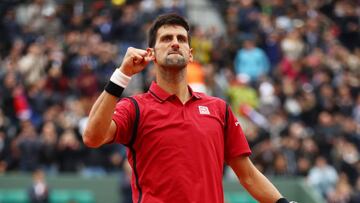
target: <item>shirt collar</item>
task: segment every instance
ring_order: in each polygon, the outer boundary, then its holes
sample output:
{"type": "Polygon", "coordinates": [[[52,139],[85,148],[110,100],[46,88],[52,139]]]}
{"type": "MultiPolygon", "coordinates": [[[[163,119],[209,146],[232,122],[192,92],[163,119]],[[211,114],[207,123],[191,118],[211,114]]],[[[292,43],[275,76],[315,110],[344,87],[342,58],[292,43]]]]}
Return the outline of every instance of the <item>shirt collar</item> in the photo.
{"type": "Polygon", "coordinates": [[[191,97],[197,99],[201,99],[201,96],[199,92],[194,92],[192,88],[188,85],[188,87],[191,97]]]}
{"type": "MultiPolygon", "coordinates": [[[[157,99],[161,103],[167,100],[171,97],[175,95],[174,94],[170,94],[164,90],[159,86],[157,84],[154,80],[151,84],[151,85],[148,92],[157,99]]],[[[193,91],[191,87],[189,85],[188,87],[191,97],[191,99],[195,98],[196,99],[201,99],[201,95],[198,93],[193,91]]]]}

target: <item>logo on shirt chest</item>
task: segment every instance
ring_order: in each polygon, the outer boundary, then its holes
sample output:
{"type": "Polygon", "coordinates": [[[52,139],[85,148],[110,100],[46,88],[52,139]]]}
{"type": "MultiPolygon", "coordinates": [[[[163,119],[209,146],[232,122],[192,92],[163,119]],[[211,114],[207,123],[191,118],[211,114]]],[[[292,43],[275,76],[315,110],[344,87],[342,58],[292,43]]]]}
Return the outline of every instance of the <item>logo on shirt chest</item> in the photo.
{"type": "Polygon", "coordinates": [[[210,115],[210,113],[208,107],[204,106],[198,106],[199,110],[200,115],[201,114],[210,115]]]}

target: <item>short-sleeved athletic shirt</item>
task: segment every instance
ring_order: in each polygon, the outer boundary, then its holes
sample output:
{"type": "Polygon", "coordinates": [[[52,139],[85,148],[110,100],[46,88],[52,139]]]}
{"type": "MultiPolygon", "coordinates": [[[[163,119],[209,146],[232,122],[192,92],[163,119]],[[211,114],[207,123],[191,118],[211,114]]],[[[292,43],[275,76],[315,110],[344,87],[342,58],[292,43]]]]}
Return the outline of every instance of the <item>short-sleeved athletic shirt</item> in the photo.
{"type": "MultiPolygon", "coordinates": [[[[132,97],[139,103],[140,114],[135,142],[128,152],[128,159],[133,169],[132,185],[134,202],[149,203],[202,203],[206,202],[217,203],[223,203],[224,199],[222,183],[223,168],[224,162],[234,157],[242,155],[248,156],[251,152],[240,125],[230,108],[227,107],[225,102],[218,98],[208,96],[202,93],[193,92],[190,86],[191,99],[184,104],[175,95],[171,95],[166,92],[153,81],[148,92],[132,97]]],[[[119,101],[114,112],[113,119],[117,126],[114,142],[124,144],[128,144],[132,135],[135,117],[135,108],[130,99],[126,98],[119,101]]]]}

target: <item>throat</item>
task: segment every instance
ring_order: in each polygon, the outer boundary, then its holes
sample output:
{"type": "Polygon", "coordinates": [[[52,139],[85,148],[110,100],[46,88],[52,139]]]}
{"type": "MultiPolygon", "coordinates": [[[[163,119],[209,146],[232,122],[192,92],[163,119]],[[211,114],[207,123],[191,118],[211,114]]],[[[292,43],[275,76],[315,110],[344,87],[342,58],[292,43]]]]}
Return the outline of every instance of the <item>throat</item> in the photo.
{"type": "Polygon", "coordinates": [[[164,90],[170,94],[175,95],[179,98],[180,101],[184,104],[190,99],[190,95],[186,79],[186,69],[178,70],[180,69],[172,69],[168,67],[165,70],[161,68],[158,68],[156,76],[156,81],[159,86],[164,90]]]}

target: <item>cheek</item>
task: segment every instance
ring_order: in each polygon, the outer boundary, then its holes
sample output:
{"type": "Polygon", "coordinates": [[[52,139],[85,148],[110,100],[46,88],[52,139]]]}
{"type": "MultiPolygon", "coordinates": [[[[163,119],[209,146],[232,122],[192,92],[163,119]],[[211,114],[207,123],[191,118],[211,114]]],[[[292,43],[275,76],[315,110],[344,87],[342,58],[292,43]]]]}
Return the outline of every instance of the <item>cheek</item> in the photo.
{"type": "Polygon", "coordinates": [[[164,59],[163,54],[161,51],[154,51],[154,56],[153,54],[154,58],[154,62],[162,61],[161,60],[163,57],[164,59]]]}
{"type": "Polygon", "coordinates": [[[154,54],[156,57],[160,56],[164,54],[164,51],[162,51],[166,49],[162,46],[156,46],[158,47],[154,48],[154,54]]]}
{"type": "Polygon", "coordinates": [[[161,58],[162,53],[158,51],[157,52],[156,51],[154,55],[155,59],[157,59],[161,58]]]}

